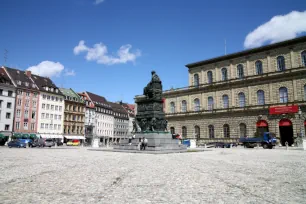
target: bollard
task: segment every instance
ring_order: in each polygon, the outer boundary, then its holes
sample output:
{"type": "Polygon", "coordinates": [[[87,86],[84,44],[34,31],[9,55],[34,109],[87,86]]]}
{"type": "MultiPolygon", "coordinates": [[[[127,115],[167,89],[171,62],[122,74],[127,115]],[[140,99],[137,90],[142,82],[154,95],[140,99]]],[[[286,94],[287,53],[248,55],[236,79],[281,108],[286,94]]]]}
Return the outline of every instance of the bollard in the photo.
{"type": "Polygon", "coordinates": [[[288,142],[286,140],[285,144],[286,146],[286,150],[288,150],[288,142]]]}

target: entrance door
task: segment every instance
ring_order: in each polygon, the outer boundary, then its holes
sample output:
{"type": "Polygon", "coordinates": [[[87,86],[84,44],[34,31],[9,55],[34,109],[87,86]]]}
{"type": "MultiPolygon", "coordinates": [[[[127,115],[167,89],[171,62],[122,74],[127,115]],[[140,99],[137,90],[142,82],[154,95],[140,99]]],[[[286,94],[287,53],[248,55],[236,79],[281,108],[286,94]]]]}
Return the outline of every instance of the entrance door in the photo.
{"type": "Polygon", "coordinates": [[[288,119],[282,119],[279,123],[279,127],[281,142],[281,143],[284,147],[286,144],[287,141],[289,146],[291,146],[292,145],[294,141],[293,140],[293,131],[292,122],[288,119]]]}
{"type": "Polygon", "coordinates": [[[264,132],[269,132],[269,130],[268,123],[264,120],[260,120],[256,123],[257,131],[257,136],[262,137],[264,134],[264,132]]]}

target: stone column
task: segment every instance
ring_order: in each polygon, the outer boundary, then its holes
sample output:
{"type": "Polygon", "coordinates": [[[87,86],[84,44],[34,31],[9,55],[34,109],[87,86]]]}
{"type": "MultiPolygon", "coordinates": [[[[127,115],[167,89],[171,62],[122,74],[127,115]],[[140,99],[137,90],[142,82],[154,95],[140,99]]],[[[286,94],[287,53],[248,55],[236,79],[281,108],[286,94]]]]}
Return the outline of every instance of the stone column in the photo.
{"type": "Polygon", "coordinates": [[[296,67],[294,63],[294,53],[292,48],[290,48],[290,64],[291,62],[290,68],[292,68],[296,67]]]}

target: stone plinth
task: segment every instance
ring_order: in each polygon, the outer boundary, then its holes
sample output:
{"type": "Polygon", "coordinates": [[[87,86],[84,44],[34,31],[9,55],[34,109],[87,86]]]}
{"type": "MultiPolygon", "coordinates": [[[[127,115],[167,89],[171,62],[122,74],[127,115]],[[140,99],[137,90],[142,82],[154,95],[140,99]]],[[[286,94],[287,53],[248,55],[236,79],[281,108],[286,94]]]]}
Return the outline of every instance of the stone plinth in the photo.
{"type": "Polygon", "coordinates": [[[128,140],[123,140],[125,141],[120,142],[119,146],[118,146],[113,149],[130,150],[135,150],[139,149],[139,147],[140,139],[144,137],[148,140],[148,143],[146,149],[148,151],[159,151],[180,150],[185,150],[187,149],[185,145],[181,145],[179,140],[177,139],[172,139],[172,135],[170,133],[166,132],[145,132],[143,133],[136,133],[135,135],[135,139],[132,140],[132,144],[130,145],[128,144],[128,140]]]}

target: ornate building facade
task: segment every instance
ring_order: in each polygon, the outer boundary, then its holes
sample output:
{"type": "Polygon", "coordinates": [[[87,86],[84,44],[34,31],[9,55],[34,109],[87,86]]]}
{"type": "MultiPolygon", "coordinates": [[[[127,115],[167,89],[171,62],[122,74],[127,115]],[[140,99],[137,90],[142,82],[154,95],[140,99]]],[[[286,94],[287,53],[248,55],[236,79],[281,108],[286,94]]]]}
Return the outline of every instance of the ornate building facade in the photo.
{"type": "Polygon", "coordinates": [[[291,146],[298,135],[305,135],[304,131],[306,104],[306,37],[301,37],[295,39],[257,48],[215,58],[185,65],[188,69],[189,87],[168,90],[163,92],[163,96],[165,99],[165,109],[169,127],[172,133],[179,133],[185,138],[196,138],[199,143],[204,143],[220,141],[236,142],[239,137],[253,137],[265,131],[274,132],[283,146],[287,141],[291,146]]]}
{"type": "Polygon", "coordinates": [[[71,140],[75,139],[83,141],[85,140],[84,132],[85,112],[85,101],[76,93],[70,88],[71,89],[60,88],[60,90],[63,94],[65,97],[64,119],[63,131],[65,139],[65,141],[71,140]]]}

